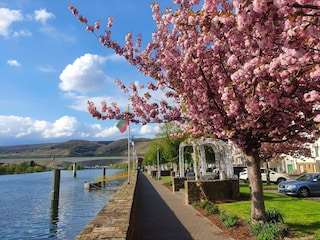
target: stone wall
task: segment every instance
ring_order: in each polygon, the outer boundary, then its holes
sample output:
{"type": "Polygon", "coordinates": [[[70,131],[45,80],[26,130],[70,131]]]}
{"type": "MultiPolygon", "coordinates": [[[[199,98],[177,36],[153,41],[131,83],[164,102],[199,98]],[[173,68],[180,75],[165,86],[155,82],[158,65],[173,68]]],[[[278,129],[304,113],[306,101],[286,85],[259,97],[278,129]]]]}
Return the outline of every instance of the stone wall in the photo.
{"type": "Polygon", "coordinates": [[[133,174],[130,179],[130,185],[126,180],[121,187],[115,194],[101,210],[97,215],[79,234],[76,239],[79,240],[95,240],[102,239],[106,240],[109,239],[118,240],[133,239],[133,229],[131,229],[129,225],[134,226],[133,221],[134,223],[135,209],[135,204],[134,202],[136,185],[138,174],[133,174]]]}
{"type": "MultiPolygon", "coordinates": [[[[157,177],[158,171],[156,170],[148,169],[147,172],[148,175],[153,177],[157,177]]],[[[160,176],[169,176],[171,175],[171,171],[169,170],[161,170],[160,172],[160,176]]]]}
{"type": "Polygon", "coordinates": [[[178,191],[183,188],[185,188],[184,183],[187,179],[186,177],[174,177],[172,181],[172,188],[173,192],[178,191]]]}
{"type": "Polygon", "coordinates": [[[204,194],[210,201],[229,200],[238,200],[240,196],[239,184],[239,180],[209,180],[207,181],[185,181],[185,197],[186,203],[190,204],[194,202],[198,201],[204,197],[204,194]]]}

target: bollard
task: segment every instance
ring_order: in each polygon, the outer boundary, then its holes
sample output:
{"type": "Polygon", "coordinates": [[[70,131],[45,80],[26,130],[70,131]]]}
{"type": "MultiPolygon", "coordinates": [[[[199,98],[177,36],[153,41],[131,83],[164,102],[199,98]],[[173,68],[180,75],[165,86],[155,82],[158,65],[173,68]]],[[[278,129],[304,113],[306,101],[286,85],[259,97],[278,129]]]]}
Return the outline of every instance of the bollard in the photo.
{"type": "Polygon", "coordinates": [[[103,176],[102,187],[104,188],[106,184],[105,185],[106,172],[106,168],[104,167],[102,167],[103,171],[103,176]]]}
{"type": "Polygon", "coordinates": [[[50,232],[52,236],[56,236],[57,232],[58,214],[59,197],[60,181],[60,169],[53,169],[52,189],[51,202],[51,212],[50,217],[51,223],[50,228],[50,232]]]}
{"type": "Polygon", "coordinates": [[[55,204],[58,204],[59,198],[60,182],[60,169],[53,169],[53,175],[52,186],[52,190],[51,201],[53,205],[53,201],[55,204]]]}
{"type": "Polygon", "coordinates": [[[76,167],[76,162],[74,162],[73,165],[73,177],[76,177],[77,175],[76,171],[77,169],[76,170],[77,165],[76,167]]]}

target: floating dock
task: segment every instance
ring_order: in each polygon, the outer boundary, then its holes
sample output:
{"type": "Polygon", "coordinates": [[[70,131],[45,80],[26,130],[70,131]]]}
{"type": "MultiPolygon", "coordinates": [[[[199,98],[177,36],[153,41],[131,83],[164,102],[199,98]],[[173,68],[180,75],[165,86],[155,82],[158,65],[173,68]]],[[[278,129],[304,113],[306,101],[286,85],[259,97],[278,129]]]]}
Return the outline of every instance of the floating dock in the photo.
{"type": "Polygon", "coordinates": [[[97,189],[101,189],[102,187],[102,183],[100,182],[85,182],[84,184],[84,188],[87,189],[92,189],[90,190],[97,189]]]}
{"type": "Polygon", "coordinates": [[[87,180],[84,184],[84,188],[87,189],[100,189],[104,188],[105,184],[106,181],[110,181],[118,179],[126,178],[128,176],[128,172],[126,171],[124,171],[119,174],[114,174],[110,176],[105,176],[105,175],[101,177],[95,179],[95,182],[87,182],[87,180]]]}

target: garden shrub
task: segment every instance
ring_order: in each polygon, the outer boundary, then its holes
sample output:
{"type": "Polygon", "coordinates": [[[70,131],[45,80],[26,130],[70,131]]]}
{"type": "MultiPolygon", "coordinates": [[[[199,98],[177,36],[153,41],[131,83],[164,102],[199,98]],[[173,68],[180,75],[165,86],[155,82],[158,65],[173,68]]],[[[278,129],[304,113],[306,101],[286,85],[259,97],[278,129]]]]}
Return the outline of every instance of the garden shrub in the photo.
{"type": "Polygon", "coordinates": [[[197,201],[192,203],[192,206],[197,207],[203,208],[204,210],[207,206],[211,206],[211,202],[208,200],[204,200],[206,201],[197,201]]]}
{"type": "Polygon", "coordinates": [[[205,208],[207,215],[215,214],[219,213],[219,209],[217,205],[209,204],[211,205],[207,205],[205,208]]]}
{"type": "Polygon", "coordinates": [[[194,207],[198,207],[202,208],[206,210],[206,214],[209,215],[216,214],[220,211],[219,210],[218,206],[213,204],[213,203],[208,200],[204,200],[206,201],[201,201],[193,202],[192,205],[194,207]]]}
{"type": "Polygon", "coordinates": [[[249,231],[255,235],[257,235],[262,231],[264,224],[262,223],[256,223],[254,224],[249,227],[249,231]]]}
{"type": "Polygon", "coordinates": [[[219,218],[221,221],[225,221],[227,219],[228,215],[225,211],[221,211],[220,214],[219,218]]]}
{"type": "Polygon", "coordinates": [[[229,214],[224,211],[223,210],[220,214],[219,219],[223,222],[226,227],[233,227],[237,225],[239,221],[239,217],[233,214],[229,214]]]}
{"type": "Polygon", "coordinates": [[[284,222],[284,218],[282,214],[279,210],[273,208],[271,209],[266,210],[266,221],[269,223],[282,223],[284,222]]]}
{"type": "Polygon", "coordinates": [[[204,209],[206,209],[209,205],[210,207],[212,203],[208,200],[206,200],[201,202],[200,203],[200,207],[204,209]]]}
{"type": "Polygon", "coordinates": [[[256,235],[257,235],[257,240],[271,240],[283,238],[283,237],[288,236],[289,232],[289,227],[285,224],[284,223],[284,218],[282,214],[279,210],[273,208],[271,209],[266,210],[266,223],[257,223],[250,226],[249,231],[256,235]]]}
{"type": "Polygon", "coordinates": [[[193,207],[201,207],[202,209],[201,203],[198,201],[194,202],[191,204],[193,207]]]}
{"type": "Polygon", "coordinates": [[[286,236],[288,236],[289,232],[289,228],[286,224],[279,222],[277,223],[264,223],[266,224],[261,223],[257,223],[250,226],[249,231],[256,235],[258,235],[257,236],[256,240],[271,240],[280,239],[286,236]]]}

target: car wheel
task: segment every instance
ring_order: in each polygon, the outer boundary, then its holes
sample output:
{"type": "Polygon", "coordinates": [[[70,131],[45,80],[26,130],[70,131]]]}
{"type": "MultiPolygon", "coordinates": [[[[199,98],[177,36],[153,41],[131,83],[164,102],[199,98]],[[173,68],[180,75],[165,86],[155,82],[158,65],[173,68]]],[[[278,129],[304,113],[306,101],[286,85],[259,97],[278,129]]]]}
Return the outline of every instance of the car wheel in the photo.
{"type": "Polygon", "coordinates": [[[310,194],[310,192],[308,188],[304,187],[303,187],[299,189],[298,193],[299,197],[305,198],[309,196],[310,194]]]}
{"type": "Polygon", "coordinates": [[[277,180],[277,184],[281,183],[282,182],[287,180],[284,178],[280,178],[278,179],[277,180]]]}

